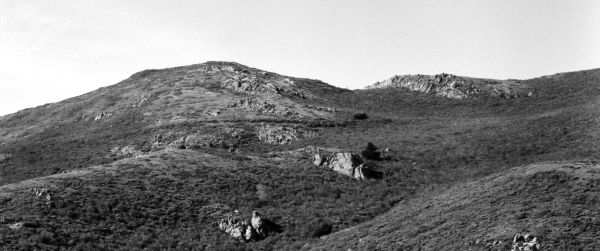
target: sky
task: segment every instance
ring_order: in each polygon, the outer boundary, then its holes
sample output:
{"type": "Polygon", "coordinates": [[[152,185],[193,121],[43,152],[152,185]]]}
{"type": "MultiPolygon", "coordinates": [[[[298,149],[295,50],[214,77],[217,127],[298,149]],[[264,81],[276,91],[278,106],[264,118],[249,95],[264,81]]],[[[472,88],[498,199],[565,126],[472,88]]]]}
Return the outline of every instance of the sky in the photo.
{"type": "Polygon", "coordinates": [[[560,72],[600,68],[600,0],[437,0],[367,0],[214,0],[187,1],[125,0],[56,0],[50,1],[0,0],[0,116],[26,108],[58,101],[116,83],[139,71],[200,63],[212,60],[237,62],[248,66],[291,76],[318,79],[339,87],[356,89],[399,74],[435,74],[444,72],[460,75],[501,79],[512,78],[523,79],[560,72]]]}

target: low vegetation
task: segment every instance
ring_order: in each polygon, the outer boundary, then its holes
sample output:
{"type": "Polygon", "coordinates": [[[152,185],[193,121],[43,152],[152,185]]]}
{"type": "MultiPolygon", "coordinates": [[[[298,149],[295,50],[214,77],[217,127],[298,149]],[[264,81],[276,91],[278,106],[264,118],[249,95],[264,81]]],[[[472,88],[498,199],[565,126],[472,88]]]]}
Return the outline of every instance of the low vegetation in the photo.
{"type": "MultiPolygon", "coordinates": [[[[118,106],[127,101],[128,106],[108,118],[97,121],[79,118],[85,109],[75,106],[65,110],[52,110],[47,106],[22,112],[3,119],[1,128],[24,128],[25,123],[37,129],[15,141],[0,143],[0,154],[10,154],[11,158],[0,162],[0,203],[0,246],[15,250],[48,249],[92,250],[96,249],[137,250],[148,249],[203,250],[287,250],[307,248],[378,248],[379,239],[367,239],[357,244],[362,235],[355,231],[345,237],[335,232],[357,225],[359,230],[376,233],[371,227],[388,217],[382,229],[407,239],[398,246],[383,242],[381,248],[417,248],[421,242],[426,249],[454,241],[459,245],[478,240],[504,240],[515,231],[532,231],[542,238],[553,238],[552,245],[576,249],[597,244],[587,237],[584,228],[595,234],[594,215],[585,213],[598,204],[589,191],[595,191],[595,180],[586,179],[582,186],[568,171],[564,178],[559,174],[522,175],[504,185],[486,178],[515,173],[510,168],[541,162],[564,160],[585,160],[590,163],[600,158],[599,105],[600,71],[569,73],[521,81],[530,86],[533,96],[508,100],[498,97],[483,97],[461,100],[449,99],[423,93],[380,89],[351,91],[327,86],[316,80],[294,79],[298,86],[324,95],[312,99],[291,91],[282,96],[297,103],[336,109],[330,118],[294,117],[213,117],[184,120],[169,120],[185,116],[168,109],[186,104],[188,92],[200,86],[213,93],[225,93],[218,79],[190,83],[178,92],[177,67],[174,74],[162,76],[163,70],[146,71],[132,76],[136,88],[153,89],[164,77],[171,98],[150,96],[131,102],[110,96],[97,104],[118,106]],[[384,174],[381,180],[357,181],[328,169],[314,166],[309,155],[275,154],[309,146],[340,149],[362,154],[365,158],[373,160],[384,174]],[[254,209],[283,227],[283,231],[258,242],[242,243],[219,231],[216,225],[219,219],[211,208],[238,210],[248,218],[254,209]],[[165,143],[187,134],[227,136],[227,148],[194,145],[194,150],[157,150],[154,143],[158,135],[166,135],[165,143]],[[307,129],[315,135],[280,145],[262,142],[252,133],[263,124],[307,129]],[[402,227],[394,224],[412,212],[446,213],[448,218],[434,217],[402,227]],[[501,217],[521,226],[491,237],[471,233],[481,230],[490,231],[501,217]],[[126,159],[110,152],[116,146],[131,146],[142,153],[142,157],[126,159]],[[487,198],[479,197],[471,210],[464,210],[472,193],[482,187],[498,189],[487,198]],[[142,107],[146,99],[158,98],[163,113],[156,115],[142,107]],[[51,120],[38,128],[35,119],[43,113],[70,117],[56,122],[51,120]],[[50,192],[50,201],[34,195],[29,188],[47,188],[50,192]],[[563,204],[549,197],[554,194],[577,205],[572,212],[563,204]],[[461,198],[450,208],[444,207],[444,199],[455,195],[461,198]],[[509,195],[509,191],[533,191],[537,197],[524,194],[509,195]],[[554,221],[572,228],[552,229],[549,222],[554,221]],[[222,134],[229,129],[242,131],[235,136],[222,134]],[[488,212],[488,205],[497,205],[502,211],[488,212]],[[157,73],[159,82],[143,82],[157,73]],[[21,222],[23,227],[18,231],[8,227],[21,222]],[[457,193],[438,195],[450,187],[457,193]],[[477,225],[465,222],[470,217],[476,219],[477,225]],[[569,193],[579,193],[580,197],[567,198],[569,193]],[[535,202],[547,208],[531,208],[535,202]],[[557,205],[566,212],[549,209],[557,205]],[[570,243],[574,235],[585,236],[570,243]],[[30,180],[53,174],[58,176],[30,180]],[[552,185],[554,175],[559,183],[552,185]],[[476,214],[476,209],[487,213],[476,214]]],[[[201,108],[190,106],[184,112],[192,113],[201,108]]],[[[132,83],[125,81],[117,85],[123,89],[132,83]]],[[[88,102],[86,98],[73,98],[73,102],[88,102]]],[[[267,79],[282,76],[263,73],[267,79]]]]}

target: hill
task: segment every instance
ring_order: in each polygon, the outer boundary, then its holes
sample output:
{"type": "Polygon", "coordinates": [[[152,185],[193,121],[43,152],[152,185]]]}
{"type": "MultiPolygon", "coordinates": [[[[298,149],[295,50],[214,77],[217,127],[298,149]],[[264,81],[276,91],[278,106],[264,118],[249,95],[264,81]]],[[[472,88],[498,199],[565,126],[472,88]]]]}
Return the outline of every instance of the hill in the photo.
{"type": "Polygon", "coordinates": [[[293,78],[244,66],[236,63],[222,62],[209,62],[202,64],[158,70],[148,70],[137,73],[120,83],[56,103],[49,104],[0,117],[0,153],[12,155],[11,160],[0,162],[0,184],[4,184],[90,165],[108,163],[117,159],[168,147],[180,147],[197,148],[206,146],[233,150],[251,141],[275,141],[283,143],[311,134],[311,129],[306,129],[306,125],[315,125],[334,120],[336,111],[332,108],[315,106],[318,100],[330,93],[346,91],[315,80],[293,78]]]}
{"type": "MultiPolygon", "coordinates": [[[[119,83],[78,97],[0,117],[0,185],[0,232],[3,237],[1,244],[14,249],[117,249],[126,250],[157,249],[285,250],[332,245],[328,242],[316,242],[320,236],[368,222],[401,204],[430,196],[427,191],[437,191],[511,173],[513,167],[560,161],[593,161],[600,158],[600,134],[596,129],[600,121],[600,70],[565,73],[520,81],[534,96],[508,99],[502,96],[482,95],[459,99],[395,88],[379,88],[351,91],[337,88],[316,80],[289,77],[228,62],[208,62],[203,64],[140,72],[119,83]],[[384,177],[378,180],[358,181],[312,163],[312,150],[321,149],[360,153],[370,141],[382,151],[382,159],[372,161],[384,177]],[[217,221],[237,210],[240,217],[249,217],[252,211],[258,211],[282,227],[280,232],[257,242],[240,243],[218,229],[217,221]]],[[[569,233],[557,231],[551,237],[569,240],[569,233]]],[[[410,226],[398,231],[412,231],[410,226]]],[[[390,223],[396,217],[390,212],[390,223]]]]}

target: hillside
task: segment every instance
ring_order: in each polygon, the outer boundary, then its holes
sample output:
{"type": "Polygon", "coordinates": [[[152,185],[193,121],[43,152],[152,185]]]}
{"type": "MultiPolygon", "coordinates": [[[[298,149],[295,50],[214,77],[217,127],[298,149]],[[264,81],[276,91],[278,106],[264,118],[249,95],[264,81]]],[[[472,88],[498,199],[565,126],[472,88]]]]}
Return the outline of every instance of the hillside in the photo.
{"type": "Polygon", "coordinates": [[[537,164],[518,167],[473,182],[469,182],[438,190],[424,192],[415,198],[400,202],[393,209],[369,222],[332,234],[311,245],[309,249],[322,250],[510,250],[513,237],[516,233],[528,233],[538,237],[543,250],[594,250],[600,246],[596,237],[600,232],[600,196],[600,166],[595,162],[559,162],[537,164]]]}
{"type": "MultiPolygon", "coordinates": [[[[465,187],[496,187],[506,177],[543,166],[566,172],[558,163],[569,163],[589,170],[600,157],[600,108],[600,70],[562,73],[518,82],[534,95],[509,99],[500,95],[480,95],[459,99],[396,88],[377,88],[351,91],[334,87],[320,81],[285,76],[229,62],[208,62],[201,64],[140,72],[121,82],[74,98],[0,117],[0,186],[0,244],[15,249],[109,249],[132,250],[150,249],[219,250],[285,250],[340,245],[362,249],[369,245],[333,241],[343,239],[338,231],[353,231],[387,220],[393,225],[401,204],[414,208],[450,188],[466,197],[475,195],[465,192],[465,187]],[[360,181],[313,164],[314,149],[334,149],[341,152],[360,153],[370,141],[382,151],[382,159],[371,161],[383,175],[381,179],[360,181]],[[237,210],[240,216],[247,217],[258,211],[281,227],[281,232],[257,241],[241,243],[219,230],[218,221],[237,210]],[[15,224],[22,224],[18,230],[12,229],[15,224]],[[319,240],[330,232],[335,234],[319,240]]],[[[551,233],[541,232],[541,240],[553,237],[557,246],[572,236],[565,229],[551,233]]],[[[413,234],[413,225],[395,226],[399,234],[413,234]]],[[[527,201],[523,196],[511,201],[517,208],[527,201]]],[[[491,237],[504,240],[514,228],[491,237]]],[[[489,219],[487,213],[480,216],[493,226],[499,218],[489,219]]],[[[472,208],[484,207],[488,201],[483,199],[472,208]]],[[[579,218],[563,215],[566,223],[579,218]]],[[[403,247],[416,247],[412,238],[403,247]]],[[[457,239],[471,240],[458,234],[457,239]]],[[[517,231],[536,231],[524,228],[517,231]]]]}

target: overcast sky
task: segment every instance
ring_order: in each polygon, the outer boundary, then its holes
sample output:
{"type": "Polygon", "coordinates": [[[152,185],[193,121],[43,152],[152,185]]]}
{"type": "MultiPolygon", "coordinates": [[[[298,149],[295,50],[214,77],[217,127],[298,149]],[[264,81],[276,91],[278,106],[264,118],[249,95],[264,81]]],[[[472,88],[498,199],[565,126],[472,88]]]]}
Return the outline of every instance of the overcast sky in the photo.
{"type": "Polygon", "coordinates": [[[379,1],[318,0],[310,1],[263,0],[231,1],[156,1],[148,0],[128,1],[56,0],[50,1],[0,0],[0,115],[26,108],[60,100],[118,82],[143,69],[172,67],[214,60],[235,61],[249,66],[287,75],[320,79],[337,86],[355,89],[398,74],[434,74],[443,72],[478,77],[501,78],[528,78],[552,73],[600,67],[600,1],[508,0],[403,1],[399,0],[379,1]]]}

